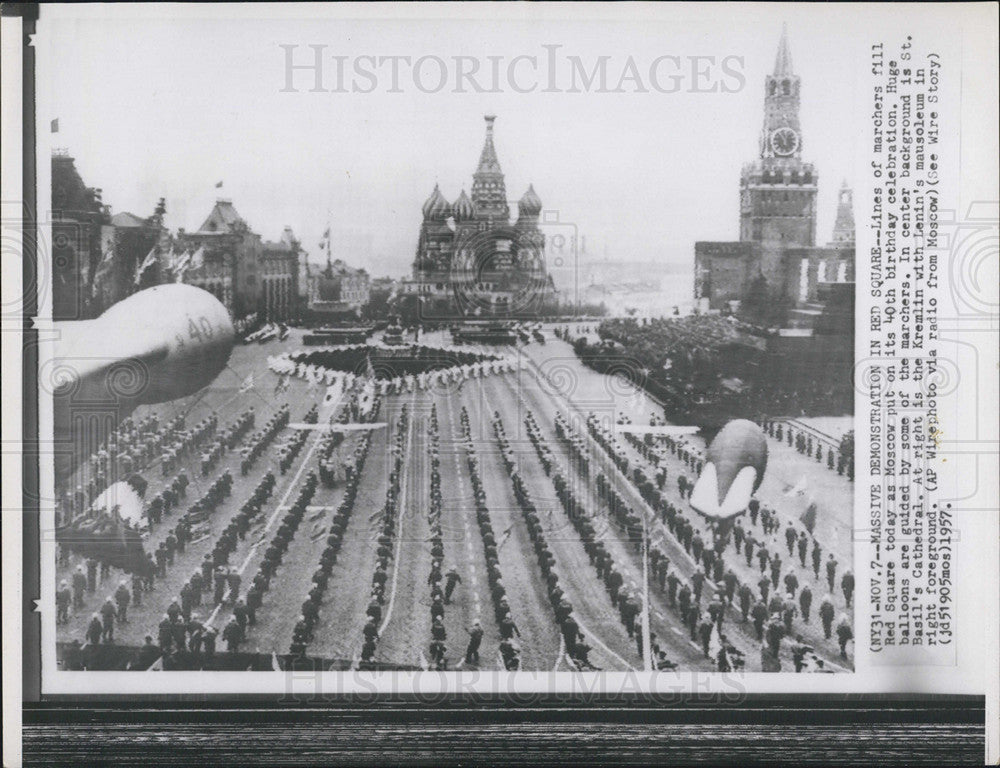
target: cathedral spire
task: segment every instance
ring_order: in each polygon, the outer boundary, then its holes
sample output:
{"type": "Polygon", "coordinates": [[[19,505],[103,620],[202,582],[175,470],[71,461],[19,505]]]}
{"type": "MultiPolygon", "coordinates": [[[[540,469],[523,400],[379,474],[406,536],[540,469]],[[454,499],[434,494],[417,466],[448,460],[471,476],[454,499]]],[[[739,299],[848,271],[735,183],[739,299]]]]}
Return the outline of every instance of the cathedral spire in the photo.
{"type": "Polygon", "coordinates": [[[475,214],[478,219],[507,221],[509,217],[509,209],[506,198],[505,183],[494,145],[493,132],[496,115],[488,114],[484,116],[486,123],[486,135],[478,166],[473,176],[473,181],[471,198],[475,209],[475,214]]]}
{"type": "Polygon", "coordinates": [[[477,170],[477,174],[484,173],[501,173],[500,167],[496,153],[493,140],[493,129],[496,116],[491,114],[484,116],[487,125],[485,141],[481,154],[477,170]]]}
{"type": "Polygon", "coordinates": [[[794,74],[793,70],[792,61],[787,35],[787,26],[783,24],[781,36],[775,64],[774,77],[787,77],[794,74]]]}

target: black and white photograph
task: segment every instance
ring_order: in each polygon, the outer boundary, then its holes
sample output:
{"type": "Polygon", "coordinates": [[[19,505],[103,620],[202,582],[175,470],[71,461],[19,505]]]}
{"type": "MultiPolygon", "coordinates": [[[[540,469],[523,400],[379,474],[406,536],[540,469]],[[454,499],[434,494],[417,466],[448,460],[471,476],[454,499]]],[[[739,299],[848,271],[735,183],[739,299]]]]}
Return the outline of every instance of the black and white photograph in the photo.
{"type": "Polygon", "coordinates": [[[492,3],[6,4],[0,7],[2,103],[3,549],[4,764],[552,764],[763,762],[997,763],[1000,649],[997,435],[1000,230],[997,6],[984,3],[492,3]]]}
{"type": "Polygon", "coordinates": [[[609,764],[773,763],[996,764],[1000,723],[997,432],[1000,232],[997,5],[984,3],[427,3],[4,4],[0,9],[2,301],[4,764],[609,764]]]}
{"type": "Polygon", "coordinates": [[[708,36],[708,18],[658,37],[637,23],[503,24],[489,30],[461,23],[276,21],[61,19],[51,25],[50,120],[53,357],[40,368],[39,387],[52,401],[54,528],[46,531],[52,642],[59,671],[389,671],[844,673],[854,670],[854,347],[856,250],[853,187],[861,121],[855,78],[840,75],[858,47],[852,33],[767,14],[708,36]]]}

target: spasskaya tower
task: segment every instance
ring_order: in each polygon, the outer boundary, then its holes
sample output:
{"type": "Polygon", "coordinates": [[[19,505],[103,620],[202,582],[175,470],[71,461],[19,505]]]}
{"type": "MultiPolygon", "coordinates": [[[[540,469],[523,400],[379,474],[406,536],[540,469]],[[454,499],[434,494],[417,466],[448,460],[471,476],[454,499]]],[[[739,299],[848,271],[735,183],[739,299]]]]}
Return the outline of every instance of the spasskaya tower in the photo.
{"type": "Polygon", "coordinates": [[[744,166],[741,173],[740,220],[740,241],[778,244],[784,247],[814,246],[816,242],[816,211],[817,175],[813,165],[802,161],[803,142],[799,117],[801,78],[794,73],[786,31],[783,28],[773,74],[765,78],[764,120],[760,138],[758,159],[744,166]]]}

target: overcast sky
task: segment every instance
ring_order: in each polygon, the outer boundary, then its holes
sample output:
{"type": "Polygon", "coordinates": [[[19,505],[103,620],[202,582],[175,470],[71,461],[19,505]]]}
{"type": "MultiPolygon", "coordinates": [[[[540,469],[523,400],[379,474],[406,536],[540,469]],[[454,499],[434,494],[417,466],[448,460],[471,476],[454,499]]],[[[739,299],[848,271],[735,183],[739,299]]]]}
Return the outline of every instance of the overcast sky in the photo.
{"type": "MultiPolygon", "coordinates": [[[[795,72],[802,76],[803,157],[817,166],[820,179],[818,238],[824,244],[830,237],[839,185],[856,170],[866,100],[855,91],[868,48],[842,10],[809,5],[807,15],[801,7],[713,6],[708,13],[670,4],[642,23],[599,19],[527,19],[528,6],[509,4],[507,14],[522,20],[473,19],[397,20],[277,19],[113,19],[123,10],[110,6],[68,10],[82,19],[53,19],[42,9],[39,82],[49,114],[38,114],[39,127],[59,117],[53,145],[69,149],[87,185],[100,187],[114,210],[150,215],[159,196],[167,199],[168,227],[198,228],[218,196],[229,198],[254,229],[270,240],[290,225],[316,260],[319,240],[328,220],[334,233],[334,254],[378,274],[403,275],[411,266],[424,202],[436,182],[450,201],[469,188],[483,142],[483,113],[496,113],[496,147],[512,202],[532,183],[546,208],[586,237],[588,254],[690,265],[695,241],[737,238],[739,168],[757,156],[765,76],[773,67],[783,21],[787,21],[795,72]],[[548,93],[545,56],[556,50],[558,87],[568,92],[573,55],[589,70],[607,55],[608,90],[616,88],[632,57],[640,80],[623,82],[623,92],[548,93]],[[411,65],[402,64],[395,94],[389,64],[378,67],[372,93],[349,92],[353,85],[370,89],[372,80],[351,75],[358,56],[438,57],[448,68],[446,86],[436,93],[438,66],[429,58],[418,88],[411,65]],[[324,87],[336,87],[336,56],[345,57],[344,92],[312,92],[313,73],[294,72],[296,92],[287,93],[284,45],[294,45],[295,63],[312,63],[311,45],[323,45],[324,87]],[[455,56],[471,56],[481,64],[478,83],[489,90],[491,57],[499,57],[499,93],[455,92],[455,56]],[[680,56],[680,91],[659,93],[650,81],[651,64],[662,56],[680,56]],[[692,82],[691,56],[715,57],[706,80],[692,82]],[[512,84],[507,69],[515,56],[536,56],[537,71],[525,59],[517,63],[512,84]],[[740,72],[745,84],[719,67],[728,56],[729,70],[740,72]],[[716,82],[721,90],[712,93],[690,91],[716,82]],[[537,84],[531,94],[513,91],[537,84]]],[[[673,60],[660,62],[660,87],[669,89],[673,60]]],[[[264,6],[249,6],[244,12],[278,16],[264,6]]]]}

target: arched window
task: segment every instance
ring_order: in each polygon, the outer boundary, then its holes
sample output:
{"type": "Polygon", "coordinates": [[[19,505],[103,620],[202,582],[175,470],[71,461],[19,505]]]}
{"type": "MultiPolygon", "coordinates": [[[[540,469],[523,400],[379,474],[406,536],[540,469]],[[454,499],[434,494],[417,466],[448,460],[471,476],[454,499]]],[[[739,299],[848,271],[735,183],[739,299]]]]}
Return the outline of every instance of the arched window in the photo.
{"type": "Polygon", "coordinates": [[[787,79],[782,82],[783,94],[786,95],[790,95],[790,83],[787,79]]]}
{"type": "Polygon", "coordinates": [[[772,80],[769,84],[769,95],[775,95],[776,91],[776,82],[772,80]]]}

